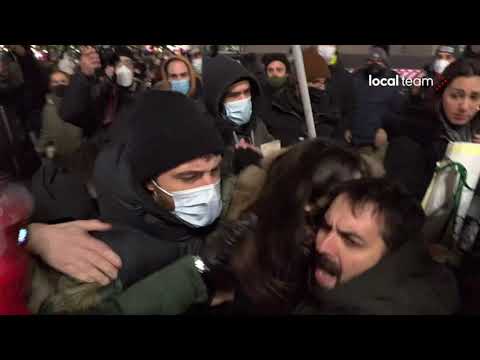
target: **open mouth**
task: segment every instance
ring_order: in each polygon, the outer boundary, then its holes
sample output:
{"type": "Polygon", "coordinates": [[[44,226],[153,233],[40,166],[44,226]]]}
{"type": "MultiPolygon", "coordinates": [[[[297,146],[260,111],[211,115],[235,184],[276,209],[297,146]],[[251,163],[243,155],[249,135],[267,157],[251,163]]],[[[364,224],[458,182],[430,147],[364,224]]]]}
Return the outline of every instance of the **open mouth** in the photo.
{"type": "Polygon", "coordinates": [[[324,288],[331,289],[335,287],[337,283],[337,276],[333,275],[325,270],[320,268],[316,268],[314,273],[317,284],[324,288]]]}
{"type": "Polygon", "coordinates": [[[340,277],[341,271],[339,265],[338,265],[326,255],[322,254],[315,254],[315,261],[314,274],[316,281],[321,287],[329,289],[334,288],[337,284],[340,277]]]}

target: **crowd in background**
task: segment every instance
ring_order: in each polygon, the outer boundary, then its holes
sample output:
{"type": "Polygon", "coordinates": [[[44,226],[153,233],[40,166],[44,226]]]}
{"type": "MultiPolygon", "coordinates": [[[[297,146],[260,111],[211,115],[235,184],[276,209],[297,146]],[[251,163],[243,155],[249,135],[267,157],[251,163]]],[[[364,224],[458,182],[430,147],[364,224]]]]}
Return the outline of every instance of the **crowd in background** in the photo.
{"type": "MultiPolygon", "coordinates": [[[[336,45],[309,45],[302,48],[303,64],[317,139],[310,139],[306,123],[307,115],[292,57],[285,53],[221,55],[216,49],[197,46],[154,54],[132,46],[81,46],[77,60],[70,52],[50,54],[46,61],[38,61],[29,45],[9,45],[0,57],[0,313],[111,314],[449,314],[478,312],[480,273],[476,258],[478,241],[460,252],[458,243],[441,243],[424,230],[430,221],[420,204],[450,142],[480,143],[480,46],[468,44],[463,52],[457,45],[440,45],[429,64],[417,64],[434,86],[371,86],[371,79],[396,79],[399,75],[393,70],[387,46],[371,46],[362,67],[348,72],[336,45]]],[[[478,226],[473,238],[479,239],[480,213],[471,216],[478,226]]]]}

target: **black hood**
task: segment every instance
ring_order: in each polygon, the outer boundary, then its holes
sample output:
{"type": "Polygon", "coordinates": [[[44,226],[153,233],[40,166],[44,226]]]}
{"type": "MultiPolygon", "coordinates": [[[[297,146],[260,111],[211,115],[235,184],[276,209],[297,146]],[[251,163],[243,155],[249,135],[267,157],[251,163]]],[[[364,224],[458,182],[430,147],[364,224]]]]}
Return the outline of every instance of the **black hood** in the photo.
{"type": "Polygon", "coordinates": [[[222,100],[225,93],[231,85],[241,80],[249,80],[252,93],[252,99],[253,113],[255,113],[261,105],[261,101],[262,95],[261,88],[256,78],[244,67],[233,59],[223,55],[220,55],[207,59],[203,67],[202,80],[203,78],[204,97],[207,108],[210,114],[217,118],[222,116],[221,112],[223,108],[222,100]]]}
{"type": "Polygon", "coordinates": [[[412,315],[417,314],[452,314],[458,309],[459,301],[458,290],[454,276],[445,266],[436,263],[429,257],[422,241],[416,239],[407,242],[396,251],[386,256],[374,267],[358,277],[335,289],[325,292],[320,299],[315,300],[315,306],[321,313],[342,314],[412,315]]]}
{"type": "Polygon", "coordinates": [[[128,145],[110,145],[99,155],[95,163],[94,180],[97,191],[101,218],[107,220],[142,229],[152,234],[159,234],[163,235],[166,228],[170,230],[177,228],[179,236],[174,235],[175,238],[181,241],[183,236],[200,235],[210,232],[210,227],[196,228],[185,222],[159,206],[154,200],[152,196],[142,185],[133,181],[131,172],[126,153],[128,145]]]}

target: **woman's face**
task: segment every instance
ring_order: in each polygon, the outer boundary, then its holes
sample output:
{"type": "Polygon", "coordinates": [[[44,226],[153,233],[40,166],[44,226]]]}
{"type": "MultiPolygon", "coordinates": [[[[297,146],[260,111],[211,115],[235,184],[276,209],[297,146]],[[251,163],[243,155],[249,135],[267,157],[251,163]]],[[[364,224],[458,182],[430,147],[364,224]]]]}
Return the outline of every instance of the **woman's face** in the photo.
{"type": "Polygon", "coordinates": [[[468,77],[462,76],[453,80],[446,89],[442,97],[442,102],[443,108],[449,122],[454,125],[465,125],[469,123],[477,113],[480,107],[480,76],[472,76],[468,77]]]}

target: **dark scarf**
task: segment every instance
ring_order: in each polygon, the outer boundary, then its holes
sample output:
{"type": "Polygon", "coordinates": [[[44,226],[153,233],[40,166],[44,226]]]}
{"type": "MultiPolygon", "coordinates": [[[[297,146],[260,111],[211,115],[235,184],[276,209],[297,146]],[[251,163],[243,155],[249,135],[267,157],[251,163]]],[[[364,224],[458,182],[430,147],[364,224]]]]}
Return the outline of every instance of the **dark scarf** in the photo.
{"type": "Polygon", "coordinates": [[[443,110],[443,109],[439,103],[436,109],[437,114],[439,118],[443,128],[445,137],[448,141],[453,142],[472,142],[472,135],[471,122],[465,125],[461,126],[455,126],[449,123],[443,110]]]}

